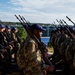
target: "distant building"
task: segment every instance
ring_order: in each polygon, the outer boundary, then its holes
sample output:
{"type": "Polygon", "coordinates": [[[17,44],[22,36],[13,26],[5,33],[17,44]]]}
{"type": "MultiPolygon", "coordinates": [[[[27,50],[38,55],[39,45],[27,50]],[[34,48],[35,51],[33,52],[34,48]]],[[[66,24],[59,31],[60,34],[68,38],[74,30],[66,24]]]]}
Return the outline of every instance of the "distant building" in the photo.
{"type": "MultiPolygon", "coordinates": [[[[60,26],[54,27],[56,26],[47,25],[49,26],[45,25],[42,27],[46,29],[46,31],[44,31],[42,36],[45,37],[50,37],[51,33],[51,31],[56,29],[59,28],[60,28],[60,26]]],[[[72,29],[75,30],[75,27],[71,25],[69,25],[70,28],[74,28],[72,29]]]]}
{"type": "Polygon", "coordinates": [[[42,36],[45,37],[50,37],[51,31],[56,27],[52,26],[44,26],[42,27],[46,29],[46,31],[44,31],[42,36]]]}

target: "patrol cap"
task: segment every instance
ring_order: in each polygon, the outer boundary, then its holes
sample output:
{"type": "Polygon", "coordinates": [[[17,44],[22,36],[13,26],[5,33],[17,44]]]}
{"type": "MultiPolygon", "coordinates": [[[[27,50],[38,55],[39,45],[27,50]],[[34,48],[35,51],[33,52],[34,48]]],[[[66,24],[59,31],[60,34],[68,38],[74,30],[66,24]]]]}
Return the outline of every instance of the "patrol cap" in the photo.
{"type": "Polygon", "coordinates": [[[12,27],[11,31],[12,30],[17,30],[17,28],[16,27],[12,27]]]}
{"type": "Polygon", "coordinates": [[[30,26],[31,30],[37,29],[35,30],[45,31],[47,29],[44,29],[41,25],[37,24],[33,24],[32,26],[31,24],[31,28],[30,26]]]}
{"type": "Polygon", "coordinates": [[[6,26],[7,29],[11,29],[11,27],[10,26],[6,26]]]}
{"type": "Polygon", "coordinates": [[[0,24],[0,28],[4,28],[6,27],[2,24],[0,24]]]}

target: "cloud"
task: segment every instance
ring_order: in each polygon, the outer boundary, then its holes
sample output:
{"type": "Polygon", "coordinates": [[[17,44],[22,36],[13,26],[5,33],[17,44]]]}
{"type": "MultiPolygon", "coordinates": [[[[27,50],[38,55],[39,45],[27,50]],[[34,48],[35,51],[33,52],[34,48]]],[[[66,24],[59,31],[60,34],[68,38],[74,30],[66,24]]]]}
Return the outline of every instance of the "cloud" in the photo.
{"type": "Polygon", "coordinates": [[[0,13],[2,16],[0,16],[0,18],[6,21],[18,21],[18,20],[14,18],[14,14],[15,14],[19,15],[18,14],[22,15],[28,20],[31,22],[37,22],[41,23],[39,22],[44,23],[51,23],[57,19],[60,20],[58,19],[63,19],[69,23],[67,19],[66,20],[66,16],[70,16],[75,22],[74,16],[75,18],[74,13],[75,15],[75,7],[74,9],[75,5],[75,0],[70,1],[72,0],[9,0],[11,1],[7,2],[9,4],[7,6],[5,5],[7,7],[3,7],[8,9],[8,12],[6,9],[3,13],[3,9],[0,13]]]}
{"type": "Polygon", "coordinates": [[[66,0],[62,0],[64,1],[58,0],[36,0],[38,1],[34,0],[11,0],[11,5],[12,3],[15,7],[14,6],[13,10],[17,11],[21,11],[20,10],[24,12],[28,12],[29,13],[30,12],[35,13],[39,12],[48,13],[65,13],[63,12],[67,13],[71,13],[73,11],[74,13],[74,8],[75,10],[74,5],[75,1],[73,0],[74,1],[66,0]],[[17,10],[15,10],[15,9],[16,9],[17,10]],[[70,12],[70,10],[71,10],[71,11],[70,12]]]}

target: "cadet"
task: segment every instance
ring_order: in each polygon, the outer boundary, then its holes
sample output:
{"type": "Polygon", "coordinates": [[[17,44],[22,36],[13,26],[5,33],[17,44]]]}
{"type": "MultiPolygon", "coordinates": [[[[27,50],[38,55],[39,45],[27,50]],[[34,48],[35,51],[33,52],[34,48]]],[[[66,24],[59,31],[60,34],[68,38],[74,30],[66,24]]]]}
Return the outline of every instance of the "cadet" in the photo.
{"type": "MultiPolygon", "coordinates": [[[[8,62],[10,66],[11,66],[11,61],[12,59],[11,52],[14,46],[14,45],[11,38],[11,28],[8,24],[6,27],[5,25],[5,30],[4,35],[6,36],[7,44],[11,47],[7,48],[8,55],[9,61],[10,62],[8,62]]],[[[10,68],[11,68],[11,67],[10,67],[10,68]]]]}
{"type": "Polygon", "coordinates": [[[6,38],[8,42],[12,45],[13,41],[12,43],[11,31],[11,27],[10,26],[6,26],[5,31],[6,38]]]}
{"type": "MultiPolygon", "coordinates": [[[[17,56],[17,63],[20,68],[24,70],[23,71],[24,75],[44,75],[44,70],[46,70],[53,71],[54,69],[54,67],[53,66],[49,66],[42,63],[42,56],[40,50],[39,51],[40,48],[35,39],[30,37],[31,36],[27,36],[24,47],[19,50],[18,49],[17,56]]],[[[45,30],[43,27],[38,24],[34,24],[31,26],[30,27],[33,34],[37,39],[41,41],[42,32],[45,30]]]]}
{"type": "Polygon", "coordinates": [[[12,40],[14,44],[14,47],[11,53],[12,55],[14,52],[14,56],[15,60],[14,60],[16,63],[16,54],[17,52],[20,48],[21,39],[20,38],[17,33],[18,33],[18,29],[15,27],[14,26],[11,30],[11,34],[12,40]]]}
{"type": "Polygon", "coordinates": [[[6,36],[4,35],[5,27],[4,25],[0,24],[0,46],[3,48],[0,48],[2,59],[2,63],[3,67],[2,72],[3,75],[7,73],[5,72],[8,72],[10,65],[9,63],[8,50],[10,47],[7,43],[8,43],[6,39],[6,36]]]}
{"type": "Polygon", "coordinates": [[[0,43],[5,46],[7,42],[5,37],[3,33],[5,30],[5,26],[1,24],[0,25],[0,43]]]}

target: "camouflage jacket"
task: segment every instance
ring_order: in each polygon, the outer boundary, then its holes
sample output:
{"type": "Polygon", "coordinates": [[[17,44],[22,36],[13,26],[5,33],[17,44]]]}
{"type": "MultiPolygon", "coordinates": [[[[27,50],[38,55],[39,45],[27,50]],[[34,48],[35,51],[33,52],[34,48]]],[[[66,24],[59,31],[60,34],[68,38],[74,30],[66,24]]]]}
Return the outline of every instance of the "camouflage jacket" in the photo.
{"type": "Polygon", "coordinates": [[[28,37],[25,42],[24,47],[19,50],[18,49],[17,56],[17,62],[19,67],[23,69],[25,75],[32,75],[30,74],[34,75],[38,74],[36,75],[41,75],[42,71],[41,70],[41,63],[42,65],[41,60],[41,54],[39,49],[38,51],[38,45],[35,40],[29,37],[28,37]]]}

